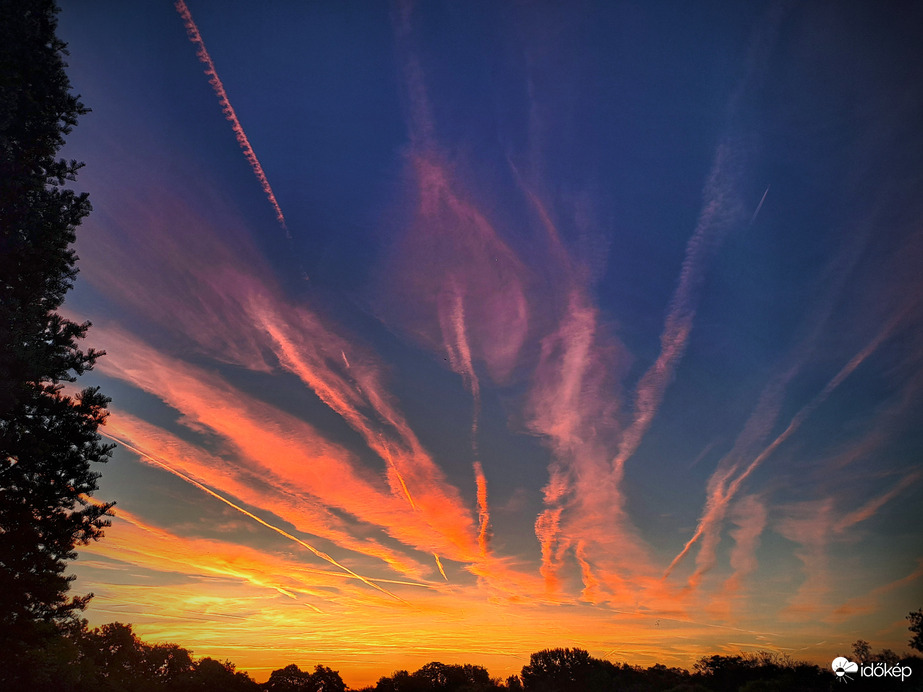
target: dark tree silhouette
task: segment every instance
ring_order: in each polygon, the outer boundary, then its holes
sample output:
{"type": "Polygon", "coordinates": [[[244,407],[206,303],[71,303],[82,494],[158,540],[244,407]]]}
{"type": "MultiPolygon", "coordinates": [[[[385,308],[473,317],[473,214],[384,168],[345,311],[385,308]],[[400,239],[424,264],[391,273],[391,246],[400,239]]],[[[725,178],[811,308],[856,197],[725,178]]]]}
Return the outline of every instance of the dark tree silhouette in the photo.
{"type": "Polygon", "coordinates": [[[322,665],[316,665],[313,673],[302,671],[296,664],[291,664],[283,668],[273,671],[262,688],[268,692],[346,692],[345,684],[337,671],[322,665]]]}
{"type": "Polygon", "coordinates": [[[590,657],[587,651],[577,648],[558,648],[544,650],[531,654],[530,663],[522,668],[521,677],[523,688],[530,692],[556,692],[574,690],[594,690],[611,689],[611,680],[615,672],[615,666],[609,662],[590,657]]]}
{"type": "Polygon", "coordinates": [[[178,688],[192,692],[258,692],[261,688],[244,672],[236,670],[234,664],[229,661],[222,662],[207,657],[195,663],[195,669],[190,677],[192,683],[186,688],[178,688]]]}
{"type": "Polygon", "coordinates": [[[909,613],[906,619],[910,622],[909,629],[912,635],[913,635],[909,642],[910,647],[919,652],[923,652],[923,608],[916,611],[909,613]]]}
{"type": "Polygon", "coordinates": [[[487,670],[481,666],[466,664],[444,664],[440,662],[429,662],[412,674],[404,670],[396,671],[389,677],[381,677],[372,689],[376,692],[427,692],[431,690],[440,690],[450,692],[487,692],[502,689],[499,684],[491,679],[487,670]]]}
{"type": "Polygon", "coordinates": [[[235,670],[234,664],[207,658],[195,662],[187,649],[172,643],[147,644],[135,635],[131,625],[114,622],[89,631],[84,628],[70,633],[66,639],[74,641],[78,649],[77,656],[72,656],[67,669],[70,685],[45,686],[37,689],[66,689],[75,692],[171,692],[258,692],[259,688],[247,674],[235,670]]]}
{"type": "Polygon", "coordinates": [[[810,692],[821,689],[827,689],[834,680],[829,669],[823,671],[815,665],[794,661],[786,656],[764,651],[751,654],[730,656],[714,655],[700,659],[694,666],[697,672],[692,681],[707,689],[719,692],[810,692]]]}
{"type": "Polygon", "coordinates": [[[152,681],[163,686],[171,686],[181,689],[180,683],[190,679],[196,669],[196,665],[193,661],[191,654],[188,650],[176,644],[168,643],[151,645],[147,652],[147,667],[152,681]]]}
{"type": "Polygon", "coordinates": [[[743,687],[746,683],[751,682],[760,676],[758,672],[754,672],[755,667],[752,661],[740,655],[731,656],[713,655],[708,657],[704,657],[697,662],[694,667],[706,681],[707,687],[714,690],[733,692],[743,687]]]}
{"type": "Polygon", "coordinates": [[[264,687],[269,692],[307,692],[309,689],[310,673],[303,671],[295,664],[291,664],[283,668],[273,671],[264,687]]]}
{"type": "Polygon", "coordinates": [[[309,688],[310,692],[346,692],[346,686],[338,672],[328,667],[321,665],[316,665],[314,671],[310,677],[309,688]]]}
{"type": "Polygon", "coordinates": [[[131,626],[116,622],[107,624],[88,633],[84,640],[84,649],[93,661],[99,679],[98,683],[101,690],[115,690],[128,689],[148,674],[148,647],[134,633],[131,626]]]}
{"type": "Polygon", "coordinates": [[[484,667],[467,664],[462,665],[454,664],[445,664],[438,662],[427,663],[412,675],[414,679],[423,682],[422,689],[432,690],[489,689],[491,685],[489,673],[484,667]]]}
{"type": "Polygon", "coordinates": [[[90,470],[92,463],[108,460],[112,446],[102,443],[96,429],[106,418],[108,399],[93,388],[72,396],[66,395],[61,386],[92,367],[100,352],[76,348],[90,325],[71,322],[56,313],[76,275],[76,257],[71,247],[77,226],[91,209],[86,196],[64,188],[66,181],[73,181],[80,164],[56,159],[63,138],[86,110],[71,92],[64,64],[65,46],[55,35],[57,9],[52,0],[0,0],[0,657],[0,683],[25,689],[28,683],[16,675],[29,674],[31,655],[42,655],[35,647],[63,645],[50,643],[64,623],[73,622],[90,597],[67,597],[70,579],[64,573],[66,561],[75,557],[74,546],[101,537],[110,505],[91,502],[87,497],[96,490],[98,474],[90,470]]]}
{"type": "Polygon", "coordinates": [[[412,677],[407,670],[399,670],[394,672],[391,676],[384,676],[378,680],[374,688],[375,692],[414,692],[421,691],[425,689],[423,681],[412,677]]]}

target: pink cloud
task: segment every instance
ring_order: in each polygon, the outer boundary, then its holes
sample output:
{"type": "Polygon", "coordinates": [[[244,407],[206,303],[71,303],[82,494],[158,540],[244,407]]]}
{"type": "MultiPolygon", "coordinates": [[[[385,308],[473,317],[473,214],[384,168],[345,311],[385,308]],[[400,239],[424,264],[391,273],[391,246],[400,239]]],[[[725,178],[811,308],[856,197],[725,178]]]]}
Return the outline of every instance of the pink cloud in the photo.
{"type": "Polygon", "coordinates": [[[832,499],[805,502],[785,507],[775,527],[782,536],[801,545],[794,553],[803,564],[804,577],[782,614],[797,619],[811,615],[815,616],[830,610],[826,601],[831,591],[828,551],[828,545],[835,521],[832,499]]]}

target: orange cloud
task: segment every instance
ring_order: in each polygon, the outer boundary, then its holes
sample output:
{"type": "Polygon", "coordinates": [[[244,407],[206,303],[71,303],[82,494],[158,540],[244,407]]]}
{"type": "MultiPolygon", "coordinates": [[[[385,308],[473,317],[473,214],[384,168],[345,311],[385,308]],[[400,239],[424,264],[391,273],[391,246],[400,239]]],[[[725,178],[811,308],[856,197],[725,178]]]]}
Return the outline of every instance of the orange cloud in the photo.
{"type": "Polygon", "coordinates": [[[352,454],[327,440],[312,426],[276,408],[246,396],[215,375],[158,353],[121,331],[102,328],[96,332],[102,342],[112,346],[112,354],[100,368],[104,373],[122,379],[159,398],[183,415],[185,425],[217,435],[243,459],[247,459],[275,482],[315,498],[326,506],[337,507],[359,519],[384,528],[395,537],[428,552],[437,551],[466,561],[476,555],[476,541],[470,516],[461,515],[462,526],[455,524],[460,515],[444,511],[436,518],[437,506],[446,496],[433,489],[422,489],[416,498],[428,511],[411,512],[404,499],[366,469],[360,469],[352,454]]]}
{"type": "Polygon", "coordinates": [[[352,534],[355,529],[327,508],[296,488],[289,487],[272,476],[250,469],[230,454],[219,456],[210,454],[170,433],[115,408],[108,421],[107,430],[117,439],[128,443],[142,452],[141,461],[151,463],[153,458],[205,485],[217,489],[254,507],[271,507],[273,514],[288,522],[300,531],[318,536],[348,550],[381,560],[397,573],[421,580],[430,570],[411,557],[397,553],[371,538],[357,538],[352,534]]]}
{"type": "Polygon", "coordinates": [[[453,545],[450,550],[439,544],[432,544],[426,552],[439,552],[453,559],[470,560],[476,554],[473,524],[469,510],[462,504],[457,491],[446,482],[442,472],[425,451],[408,424],[392,403],[382,384],[378,371],[367,356],[362,361],[353,346],[354,356],[348,369],[348,376],[337,374],[338,360],[331,355],[349,346],[343,340],[324,328],[313,314],[301,308],[292,308],[287,319],[266,299],[256,298],[248,308],[255,324],[266,330],[272,341],[271,345],[283,366],[297,376],[361,435],[369,448],[388,464],[388,474],[392,495],[405,498],[416,521],[421,519],[453,545]]]}
{"type": "Polygon", "coordinates": [[[479,524],[478,537],[478,543],[480,551],[482,557],[486,556],[490,534],[490,517],[488,505],[487,484],[481,464],[475,460],[473,467],[476,481],[479,524]]]}

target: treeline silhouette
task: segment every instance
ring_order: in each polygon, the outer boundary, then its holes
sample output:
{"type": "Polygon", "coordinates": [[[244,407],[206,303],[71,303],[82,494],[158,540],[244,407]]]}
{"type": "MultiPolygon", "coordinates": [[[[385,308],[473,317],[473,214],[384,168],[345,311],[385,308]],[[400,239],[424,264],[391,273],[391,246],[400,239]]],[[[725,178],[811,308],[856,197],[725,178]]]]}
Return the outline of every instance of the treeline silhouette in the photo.
{"type": "MultiPolygon", "coordinates": [[[[923,690],[923,657],[898,653],[885,649],[875,654],[866,640],[854,643],[851,659],[883,668],[906,667],[913,672],[902,680],[891,676],[871,677],[854,675],[838,677],[829,666],[822,667],[773,652],[705,656],[694,665],[693,671],[657,664],[647,668],[595,658],[580,648],[551,648],[534,653],[518,675],[492,679],[486,668],[477,665],[430,662],[415,671],[398,670],[355,692],[486,692],[508,690],[527,692],[645,692],[806,692],[839,689],[842,682],[859,682],[858,690],[923,690]]],[[[18,689],[33,692],[348,692],[339,672],[318,663],[310,672],[293,663],[272,672],[266,682],[258,683],[233,663],[207,657],[195,659],[190,651],[174,643],[149,644],[140,639],[129,624],[111,623],[90,630],[84,621],[52,632],[37,646],[21,650],[16,662],[18,689]]]]}

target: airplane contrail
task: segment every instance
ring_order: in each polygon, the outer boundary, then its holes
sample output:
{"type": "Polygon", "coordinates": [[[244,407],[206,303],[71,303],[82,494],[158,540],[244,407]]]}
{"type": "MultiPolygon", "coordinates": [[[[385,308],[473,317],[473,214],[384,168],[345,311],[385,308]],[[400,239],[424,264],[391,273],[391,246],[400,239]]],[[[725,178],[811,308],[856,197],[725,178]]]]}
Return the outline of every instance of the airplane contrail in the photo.
{"type": "Polygon", "coordinates": [[[764,203],[770,189],[771,185],[768,185],[762,196],[760,201],[749,222],[748,226],[752,226],[754,222],[764,203]]]}
{"type": "Polygon", "coordinates": [[[217,96],[223,112],[226,118],[231,124],[238,143],[261,185],[275,212],[277,220],[285,232],[287,238],[291,240],[291,235],[287,227],[284,216],[262,167],[248,139],[232,106],[199,31],[184,0],[177,0],[175,6],[182,18],[190,41],[197,47],[197,57],[206,67],[205,74],[209,77],[209,81],[217,96]]]}
{"type": "Polygon", "coordinates": [[[264,520],[204,485],[160,460],[117,437],[103,431],[98,431],[99,434],[124,446],[128,449],[194,486],[262,525],[295,542],[308,550],[318,557],[328,562],[373,588],[407,605],[411,605],[409,602],[366,578],[356,573],[340,563],[330,556],[282,529],[264,520]]]}

